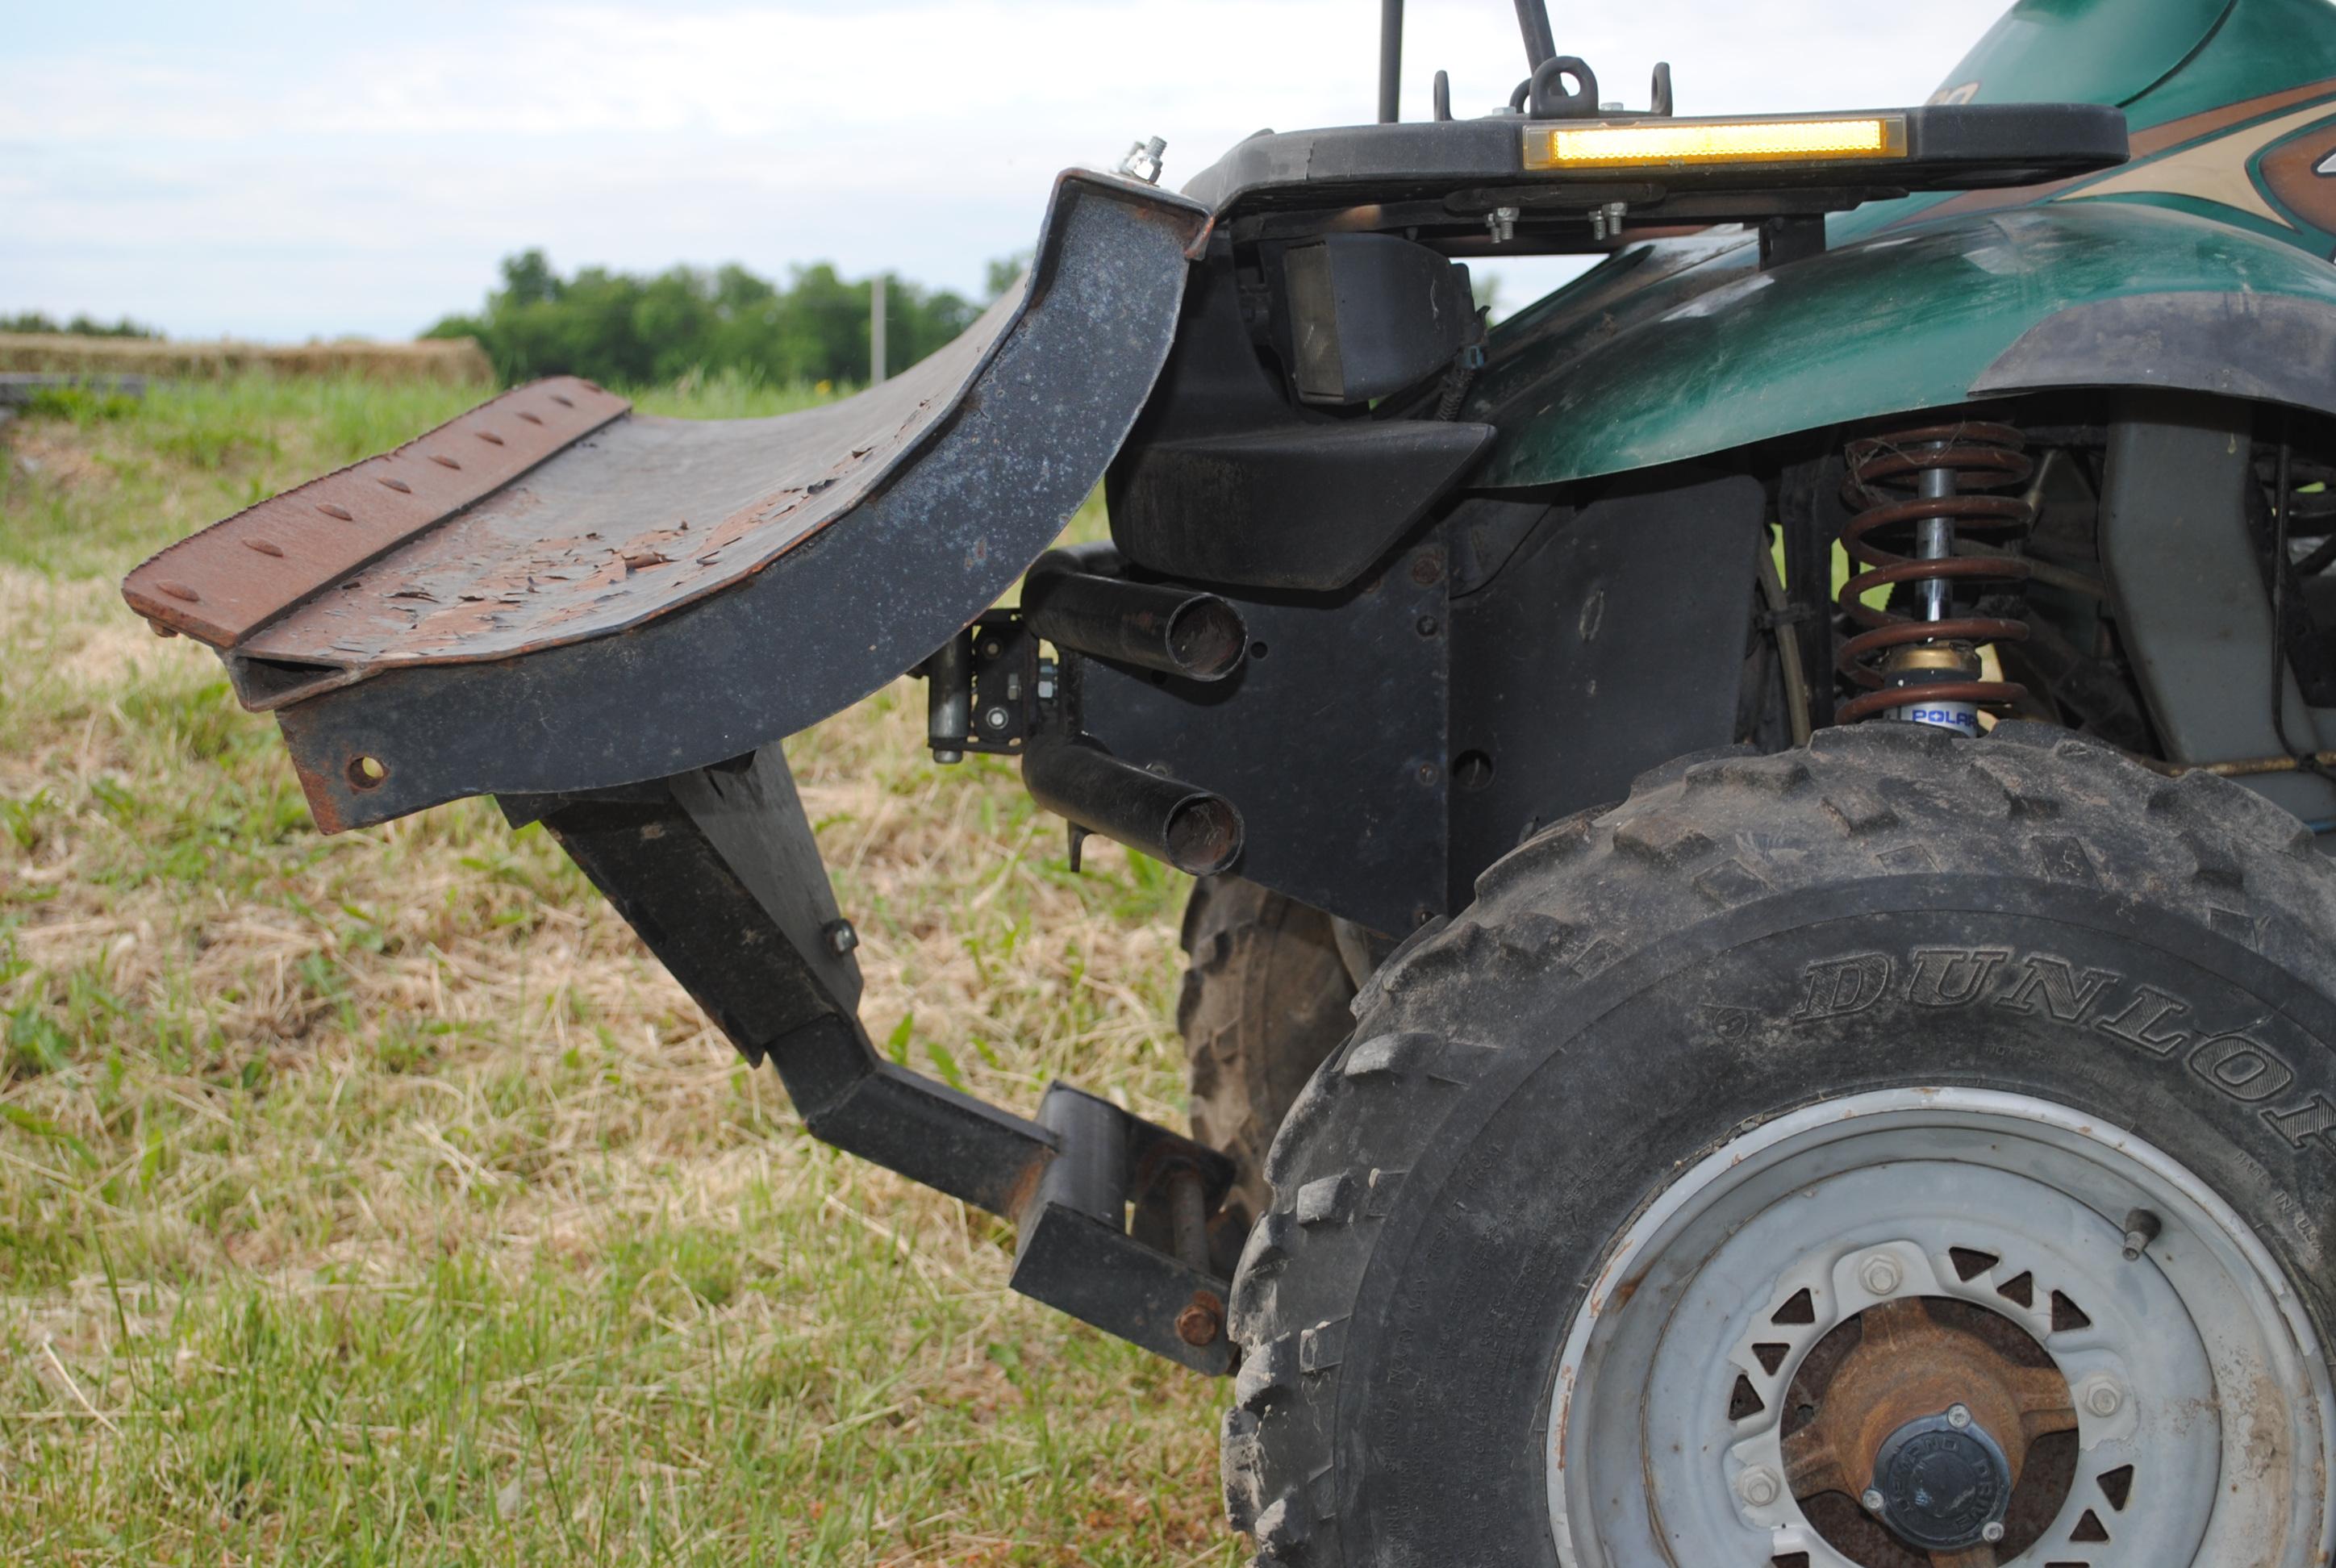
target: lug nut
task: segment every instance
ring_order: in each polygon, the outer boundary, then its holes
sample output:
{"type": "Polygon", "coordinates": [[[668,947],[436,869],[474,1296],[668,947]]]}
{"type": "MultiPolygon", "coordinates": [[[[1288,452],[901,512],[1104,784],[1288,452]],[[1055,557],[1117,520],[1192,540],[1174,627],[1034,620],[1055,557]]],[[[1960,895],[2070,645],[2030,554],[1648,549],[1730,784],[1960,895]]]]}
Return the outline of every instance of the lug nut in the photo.
{"type": "Polygon", "coordinates": [[[1863,1492],[1860,1499],[1862,1505],[1869,1512],[1879,1515],[1883,1510],[1886,1502],[1883,1494],[1876,1488],[1868,1488],[1863,1492]]]}
{"type": "Polygon", "coordinates": [[[1776,1502],[1783,1494],[1783,1483],[1775,1470],[1764,1466],[1754,1466],[1746,1469],[1738,1478],[1737,1485],[1738,1495],[1745,1504],[1755,1508],[1766,1507],[1776,1502]]]}
{"type": "Polygon", "coordinates": [[[1958,1403],[1950,1407],[1946,1414],[1947,1421],[1952,1427],[1959,1430],[1966,1428],[1971,1424],[1971,1416],[1966,1406],[1958,1403]]]}
{"type": "Polygon", "coordinates": [[[2116,1416],[2122,1408],[2125,1395],[2117,1383],[2105,1375],[2088,1380],[2083,1395],[2084,1407],[2091,1414],[2105,1418],[2116,1416]]]}
{"type": "Polygon", "coordinates": [[[1903,1281],[1903,1271],[1897,1260],[1888,1254],[1877,1253],[1867,1258],[1861,1266],[1859,1278],[1865,1290],[1875,1296],[1888,1296],[1896,1290],[1903,1281]]]}
{"type": "Polygon", "coordinates": [[[1990,1544],[2000,1543],[2006,1533],[2004,1524],[1998,1521],[1990,1521],[1982,1525],[1981,1532],[1982,1541],[1990,1544]]]}

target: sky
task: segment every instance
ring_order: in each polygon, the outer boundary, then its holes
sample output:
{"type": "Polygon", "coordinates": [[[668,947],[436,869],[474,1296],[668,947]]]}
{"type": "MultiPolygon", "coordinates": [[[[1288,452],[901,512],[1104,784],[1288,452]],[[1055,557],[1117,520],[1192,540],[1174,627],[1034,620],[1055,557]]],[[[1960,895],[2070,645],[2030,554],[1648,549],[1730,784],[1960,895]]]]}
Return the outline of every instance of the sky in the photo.
{"type": "MultiPolygon", "coordinates": [[[[563,272],[589,264],[638,271],[735,261],[769,277],[819,259],[978,296],[987,261],[1029,246],[1053,173],[1070,164],[1111,167],[1135,138],[1166,138],[1165,185],[1180,184],[1250,131],[1358,122],[1375,110],[1376,0],[1149,0],[1146,4],[798,0],[779,4],[503,4],[423,0],[363,7],[269,0],[122,4],[0,0],[0,310],[130,317],[182,337],[408,336],[447,313],[478,307],[507,253],[541,246],[563,272]]],[[[1922,102],[2002,9],[2006,0],[1876,6],[1868,0],[1641,0],[1594,8],[1558,1],[1551,8],[1559,45],[1599,72],[1601,97],[1643,108],[1654,61],[1672,63],[1680,113],[1868,108],[1922,102]]],[[[1505,100],[1525,65],[1510,0],[1409,0],[1403,92],[1406,117],[1426,117],[1434,70],[1451,72],[1455,113],[1476,114],[1505,100]]],[[[1502,277],[1503,303],[1521,304],[1543,285],[1530,262],[1502,277]]]]}

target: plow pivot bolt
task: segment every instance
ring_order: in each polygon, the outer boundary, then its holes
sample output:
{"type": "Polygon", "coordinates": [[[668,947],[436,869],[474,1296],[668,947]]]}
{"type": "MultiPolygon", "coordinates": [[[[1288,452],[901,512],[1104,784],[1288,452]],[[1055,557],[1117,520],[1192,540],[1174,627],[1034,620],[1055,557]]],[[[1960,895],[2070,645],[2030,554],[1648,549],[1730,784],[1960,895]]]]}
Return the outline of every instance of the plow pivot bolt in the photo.
{"type": "Polygon", "coordinates": [[[1950,1426],[1959,1430],[1968,1427],[1971,1421],[1971,1412],[1964,1405],[1957,1404],[1950,1407],[1946,1417],[1950,1426]]]}
{"type": "Polygon", "coordinates": [[[1999,1521],[1989,1521],[1981,1526],[1981,1535],[1983,1542],[1992,1544],[2002,1541],[2006,1532],[2004,1524],[1999,1521]]]}
{"type": "Polygon", "coordinates": [[[2121,1409],[2124,1397],[2121,1388],[2112,1379],[2103,1377],[2090,1380],[2084,1393],[2085,1408],[2095,1416],[2105,1417],[2113,1417],[2121,1409]]]}
{"type": "Polygon", "coordinates": [[[2162,1223],[2158,1215],[2147,1209],[2135,1209],[2127,1215],[2123,1222],[2124,1237],[2123,1255],[2127,1261],[2138,1261],[2160,1232],[2162,1223]]]}
{"type": "Polygon", "coordinates": [[[827,924],[823,929],[823,936],[829,950],[839,957],[852,951],[860,944],[856,930],[848,920],[839,919],[827,924]]]}
{"type": "Polygon", "coordinates": [[[1890,1255],[1878,1253],[1865,1259],[1860,1270],[1860,1281],[1867,1291],[1877,1296],[1888,1296],[1898,1289],[1903,1282],[1903,1271],[1898,1261],[1890,1255]]]}
{"type": "Polygon", "coordinates": [[[994,706],[984,713],[984,724],[992,730],[1002,730],[1007,727],[1009,720],[1007,710],[1001,706],[994,706]]]}
{"type": "Polygon", "coordinates": [[[1871,1513],[1879,1514],[1883,1510],[1885,1504],[1884,1496],[1878,1489],[1869,1488],[1863,1492],[1860,1500],[1863,1506],[1871,1513]]]}
{"type": "Polygon", "coordinates": [[[1186,1344],[1196,1348],[1204,1347],[1214,1342],[1222,1329],[1222,1310],[1212,1296],[1202,1291],[1179,1313],[1175,1325],[1177,1335],[1186,1344]]]}
{"type": "Polygon", "coordinates": [[[1746,1469],[1737,1480],[1737,1492],[1744,1503],[1754,1507],[1766,1507],[1776,1502],[1783,1493],[1782,1482],[1775,1470],[1764,1466],[1754,1466],[1746,1469]]]}

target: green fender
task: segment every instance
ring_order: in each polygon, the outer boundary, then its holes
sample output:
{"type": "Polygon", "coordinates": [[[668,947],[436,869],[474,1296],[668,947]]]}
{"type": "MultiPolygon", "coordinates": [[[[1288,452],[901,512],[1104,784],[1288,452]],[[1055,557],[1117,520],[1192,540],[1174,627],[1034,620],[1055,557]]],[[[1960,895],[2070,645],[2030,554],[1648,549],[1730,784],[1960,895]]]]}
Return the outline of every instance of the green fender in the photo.
{"type": "Polygon", "coordinates": [[[1707,235],[1632,248],[1504,326],[1464,416],[1494,424],[1501,434],[1474,484],[1494,488],[1542,486],[1693,458],[1797,432],[2047,386],[2145,385],[2256,397],[2336,413],[2336,267],[2292,243],[2160,205],[2098,200],[2010,209],[1892,231],[1764,272],[1747,235],[1707,235]]]}
{"type": "Polygon", "coordinates": [[[2336,409],[2336,8],[2323,0],[2020,0],[1942,83],[1937,100],[1981,102],[2072,97],[2123,106],[2132,131],[2134,161],[2119,169],[2020,190],[1913,196],[1834,217],[1828,253],[1759,273],[1749,235],[1709,233],[1630,248],[1496,330],[1469,414],[1501,433],[1478,484],[1539,486],[1704,455],[1797,432],[2042,387],[2156,385],[2336,409]]]}

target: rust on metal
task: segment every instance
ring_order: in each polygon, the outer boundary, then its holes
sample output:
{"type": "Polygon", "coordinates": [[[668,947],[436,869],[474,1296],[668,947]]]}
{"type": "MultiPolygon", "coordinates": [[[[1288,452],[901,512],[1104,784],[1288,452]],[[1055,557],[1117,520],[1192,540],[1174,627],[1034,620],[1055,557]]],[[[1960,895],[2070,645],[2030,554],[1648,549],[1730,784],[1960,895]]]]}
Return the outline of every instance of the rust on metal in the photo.
{"type": "MultiPolygon", "coordinates": [[[[1814,1382],[1795,1384],[1794,1398],[1807,1400],[1815,1415],[1783,1439],[1786,1490],[1803,1501],[1833,1493],[1855,1497],[1874,1483],[1878,1456],[1890,1436],[1911,1422],[1962,1406],[2003,1451],[2015,1495],[2037,1439],[2078,1427],[2075,1398],[2064,1376],[2038,1348],[2027,1358],[2007,1353],[2007,1334],[2019,1332],[2006,1321],[1990,1336],[1938,1320],[1920,1299],[1902,1298],[1868,1309],[1855,1319],[1862,1339],[1814,1382]]],[[[1995,1563],[1994,1548],[1931,1555],[1939,1568],[1995,1563]]]]}
{"type": "Polygon", "coordinates": [[[1212,1291],[1201,1290],[1195,1292],[1190,1303],[1179,1313],[1175,1326],[1178,1336],[1185,1344],[1202,1349],[1214,1343],[1222,1332],[1224,1320],[1224,1305],[1212,1291]]]}
{"type": "Polygon", "coordinates": [[[223,650],[238,648],[256,633],[319,593],[520,477],[560,451],[627,414],[630,404],[579,378],[560,377],[508,392],[398,448],[273,497],[165,550],[133,570],[124,583],[124,597],[140,614],[223,650]],[[465,470],[433,461],[466,435],[491,434],[508,431],[510,442],[465,470]],[[254,539],[265,539],[277,551],[237,548],[254,539]]]}
{"type": "Polygon", "coordinates": [[[1148,396],[1171,345],[1191,254],[1204,241],[1209,214],[1192,200],[1083,171],[1068,171],[1050,200],[1030,277],[939,354],[861,395],[771,419],[711,422],[642,418],[599,388],[565,378],[518,390],[391,454],[293,491],[166,551],[124,584],[131,604],[164,630],[190,632],[219,649],[244,706],[277,712],[318,825],[329,832],[389,819],[463,794],[571,792],[691,771],[799,729],[883,685],[994,601],[1088,494],[1148,396]],[[346,771],[359,755],[383,765],[360,782],[346,771]],[[198,604],[161,593],[162,580],[194,589],[198,604]],[[278,546],[282,557],[239,546],[253,537],[278,546]],[[1040,287],[1064,303],[1037,309],[1040,287]]]}
{"type": "MultiPolygon", "coordinates": [[[[962,413],[966,389],[1049,283],[1044,268],[914,371],[840,403],[767,419],[704,422],[632,416],[625,401],[578,378],[558,377],[506,394],[396,451],[284,493],[169,549],[131,573],[123,589],[134,609],[222,650],[247,707],[275,709],[394,668],[491,662],[629,630],[743,581],[877,494],[962,413]],[[224,548],[258,530],[285,551],[268,562],[224,548]],[[161,576],[191,592],[164,592],[161,576]]],[[[1150,199],[1132,205],[1144,220],[1173,228],[1188,258],[1205,246],[1209,222],[1185,204],[1150,199]]],[[[1063,180],[1112,187],[1124,183],[1076,171],[1063,180]]]]}
{"type": "Polygon", "coordinates": [[[362,562],[344,557],[286,603],[271,603],[266,623],[238,626],[228,646],[244,658],[315,668],[317,679],[266,692],[245,687],[246,705],[263,709],[394,667],[491,661],[625,629],[741,581],[869,498],[956,408],[959,394],[1011,318],[1017,299],[1010,294],[984,320],[918,369],[842,403],[768,419],[707,422],[636,416],[602,424],[594,436],[511,473],[522,455],[550,444],[608,394],[569,384],[583,408],[571,414],[544,387],[528,390],[529,404],[548,425],[530,430],[509,406],[497,412],[494,429],[464,427],[482,443],[462,482],[419,461],[377,479],[462,492],[362,562]]]}

